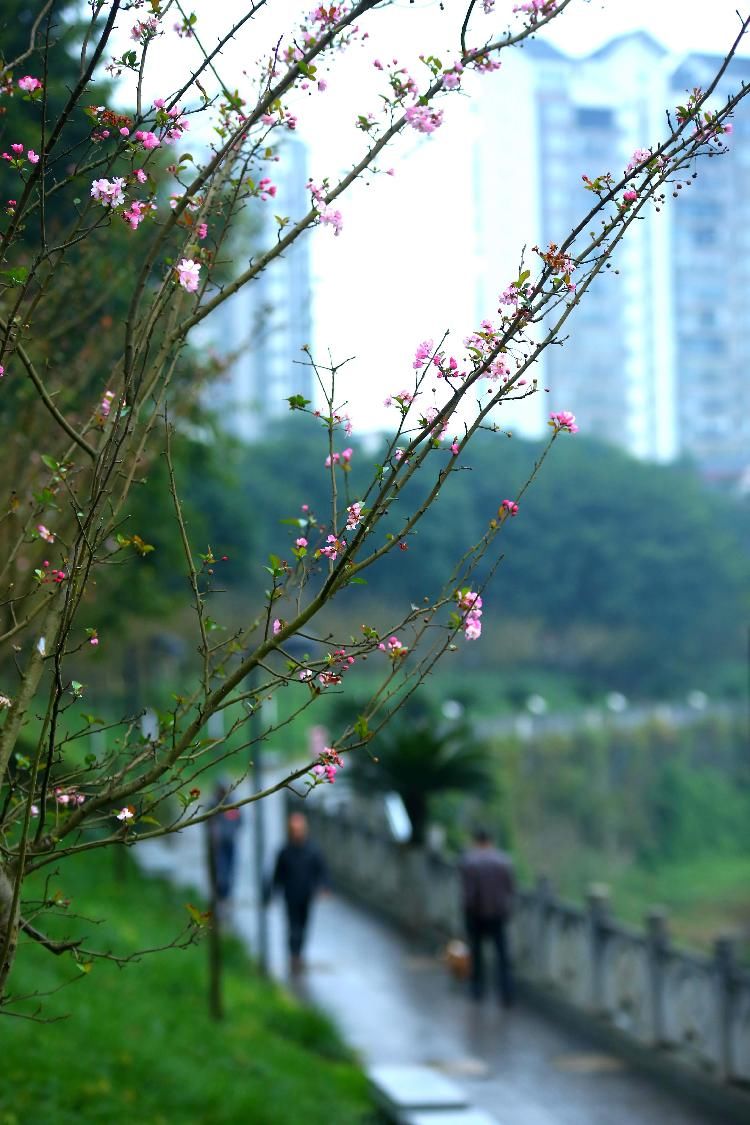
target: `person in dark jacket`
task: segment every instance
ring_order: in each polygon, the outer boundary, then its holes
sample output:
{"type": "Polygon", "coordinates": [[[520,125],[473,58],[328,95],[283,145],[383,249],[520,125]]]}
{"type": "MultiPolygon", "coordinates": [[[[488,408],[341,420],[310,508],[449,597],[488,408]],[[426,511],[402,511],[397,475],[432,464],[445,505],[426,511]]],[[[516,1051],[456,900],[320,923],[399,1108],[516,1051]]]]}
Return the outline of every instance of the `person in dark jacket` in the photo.
{"type": "Polygon", "coordinates": [[[485,992],[485,977],[483,948],[486,938],[491,941],[495,949],[496,967],[495,982],[499,999],[505,1007],[510,1007],[514,999],[513,982],[507,942],[507,925],[512,911],[515,888],[512,863],[509,856],[495,847],[488,833],[482,828],[474,832],[473,845],[463,856],[460,867],[464,915],[471,956],[471,992],[475,1000],[481,1000],[485,992]]]}
{"type": "MultiPolygon", "coordinates": [[[[207,821],[207,825],[214,857],[216,886],[216,892],[219,909],[224,910],[233,890],[236,861],[237,840],[242,821],[240,809],[234,808],[218,812],[207,821]]],[[[231,796],[232,787],[229,782],[221,781],[217,785],[213,798],[214,805],[219,808],[231,796]]]]}
{"type": "Polygon", "coordinates": [[[288,942],[292,972],[300,972],[303,966],[302,955],[312,902],[318,892],[328,887],[328,875],[324,857],[316,844],[309,839],[307,819],[302,813],[296,812],[288,817],[288,840],[278,853],[267,899],[277,890],[283,891],[288,924],[288,942]]]}

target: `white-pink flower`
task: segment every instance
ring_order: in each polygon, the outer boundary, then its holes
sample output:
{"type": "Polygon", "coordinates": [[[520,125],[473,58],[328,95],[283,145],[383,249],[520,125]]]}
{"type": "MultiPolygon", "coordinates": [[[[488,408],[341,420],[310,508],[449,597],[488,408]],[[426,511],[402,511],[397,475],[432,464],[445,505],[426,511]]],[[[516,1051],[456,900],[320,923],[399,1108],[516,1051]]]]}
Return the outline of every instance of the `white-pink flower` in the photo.
{"type": "Polygon", "coordinates": [[[179,284],[188,292],[195,292],[199,285],[201,264],[191,259],[182,259],[176,266],[179,284]]]}
{"type": "Polygon", "coordinates": [[[55,542],[55,536],[44,524],[39,524],[37,527],[37,531],[41,539],[42,539],[51,544],[55,542]]]}
{"type": "Polygon", "coordinates": [[[90,195],[96,200],[100,202],[102,206],[111,208],[122,205],[125,199],[124,194],[125,181],[123,177],[116,177],[111,181],[104,178],[92,182],[90,195]]]}
{"type": "Polygon", "coordinates": [[[32,93],[42,87],[42,83],[40,80],[29,75],[26,75],[18,80],[18,87],[25,92],[32,93]]]}
{"type": "Polygon", "coordinates": [[[134,812],[132,808],[128,806],[121,809],[116,815],[116,818],[123,823],[127,822],[134,818],[134,812]]]}

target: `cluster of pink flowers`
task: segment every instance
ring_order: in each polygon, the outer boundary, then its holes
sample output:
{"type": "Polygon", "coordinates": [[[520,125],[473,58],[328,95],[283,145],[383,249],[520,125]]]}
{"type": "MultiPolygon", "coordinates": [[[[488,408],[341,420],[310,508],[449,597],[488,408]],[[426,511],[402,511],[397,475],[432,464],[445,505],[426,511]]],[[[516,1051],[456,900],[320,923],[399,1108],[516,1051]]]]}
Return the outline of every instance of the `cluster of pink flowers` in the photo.
{"type": "Polygon", "coordinates": [[[520,12],[537,16],[542,15],[546,16],[552,14],[555,10],[557,6],[557,0],[523,0],[523,2],[516,4],[513,9],[514,13],[520,12]]]}
{"type": "Polygon", "coordinates": [[[480,595],[470,590],[456,591],[456,597],[459,608],[463,613],[463,624],[465,639],[474,641],[480,637],[482,629],[481,621],[483,601],[480,595]]]}
{"type": "Polygon", "coordinates": [[[269,177],[263,177],[259,182],[256,190],[259,197],[262,201],[266,201],[270,198],[275,197],[277,193],[277,186],[273,183],[269,177]]]}
{"type": "Polygon", "coordinates": [[[386,642],[379,642],[378,649],[386,653],[393,662],[403,659],[408,653],[408,647],[403,645],[396,635],[390,637],[386,642]]]}
{"type": "Polygon", "coordinates": [[[156,34],[158,27],[158,20],[154,17],[150,17],[145,20],[136,22],[131,29],[130,37],[133,41],[138,42],[145,41],[151,38],[156,34]]]}
{"type": "Polygon", "coordinates": [[[44,524],[39,524],[37,527],[37,532],[40,538],[51,544],[55,543],[55,536],[44,524]]]}
{"type": "Polygon", "coordinates": [[[319,781],[325,780],[329,783],[333,783],[335,779],[337,771],[344,767],[344,761],[340,754],[334,749],[326,746],[319,756],[319,762],[312,768],[312,772],[319,781]]]}
{"type": "Polygon", "coordinates": [[[124,189],[126,180],[122,177],[116,177],[111,180],[104,178],[93,181],[90,194],[96,200],[103,206],[110,209],[121,205],[125,202],[124,189]]]}
{"type": "Polygon", "coordinates": [[[145,217],[146,213],[154,208],[154,205],[135,200],[133,200],[128,208],[123,212],[122,217],[132,230],[136,230],[145,217]]]}
{"type": "Polygon", "coordinates": [[[49,560],[44,560],[41,567],[34,572],[40,584],[47,584],[51,581],[58,585],[68,577],[63,569],[50,569],[50,564],[49,560]]]}
{"type": "Polygon", "coordinates": [[[432,340],[423,341],[417,348],[412,366],[416,370],[421,370],[429,361],[433,355],[434,349],[434,344],[432,340]]]}
{"type": "Polygon", "coordinates": [[[175,268],[178,278],[179,285],[186,291],[191,293],[196,291],[199,285],[201,264],[191,259],[182,259],[175,268]]]}
{"type": "Polygon", "coordinates": [[[635,150],[626,168],[626,173],[629,173],[633,171],[640,165],[651,158],[652,154],[650,149],[644,149],[640,148],[635,150]]]}
{"type": "Polygon", "coordinates": [[[310,179],[306,185],[311,194],[313,205],[318,214],[321,225],[327,225],[333,227],[335,236],[339,235],[343,227],[343,218],[341,212],[333,208],[325,201],[325,187],[328,181],[324,181],[324,186],[319,186],[310,179]]]}
{"type": "Polygon", "coordinates": [[[362,520],[363,502],[356,501],[347,507],[347,513],[346,530],[356,530],[362,520]]]}
{"type": "Polygon", "coordinates": [[[405,118],[408,124],[417,131],[424,134],[432,134],[443,122],[443,111],[428,105],[421,105],[417,104],[409,107],[405,112],[405,118]]]}
{"type": "Polygon", "coordinates": [[[26,75],[18,80],[18,87],[23,91],[30,94],[42,88],[42,82],[38,79],[29,75],[26,75]]]}
{"type": "Polygon", "coordinates": [[[408,407],[414,400],[416,396],[405,389],[394,395],[388,395],[383,402],[384,406],[389,407],[395,403],[401,408],[404,413],[408,407]]]}
{"type": "MultiPolygon", "coordinates": [[[[24,159],[27,159],[33,166],[39,162],[40,157],[34,150],[30,149],[26,152],[23,144],[15,143],[10,146],[13,155],[7,152],[2,152],[2,159],[11,162],[16,167],[21,167],[24,159]]],[[[15,207],[15,201],[11,201],[15,207]]]]}
{"type": "Polygon", "coordinates": [[[152,131],[137,130],[134,136],[136,141],[137,141],[142,145],[145,150],[150,151],[154,149],[160,145],[160,141],[156,134],[152,131]]]}
{"type": "Polygon", "coordinates": [[[58,804],[64,806],[74,806],[83,804],[85,800],[85,796],[74,791],[67,792],[58,787],[54,789],[55,800],[58,804]]]}
{"type": "Polygon", "coordinates": [[[342,467],[346,467],[350,464],[353,454],[353,450],[351,447],[347,447],[339,453],[335,452],[331,455],[329,454],[326,458],[324,463],[326,468],[330,468],[332,464],[342,464],[342,467]]]}
{"type": "Polygon", "coordinates": [[[339,538],[332,534],[328,534],[327,539],[326,546],[319,549],[319,554],[326,557],[332,561],[336,560],[339,554],[345,550],[347,545],[343,538],[339,538]]]}
{"type": "Polygon", "coordinates": [[[506,499],[501,502],[499,515],[508,515],[514,518],[518,513],[519,508],[517,503],[509,499],[506,499]]]}

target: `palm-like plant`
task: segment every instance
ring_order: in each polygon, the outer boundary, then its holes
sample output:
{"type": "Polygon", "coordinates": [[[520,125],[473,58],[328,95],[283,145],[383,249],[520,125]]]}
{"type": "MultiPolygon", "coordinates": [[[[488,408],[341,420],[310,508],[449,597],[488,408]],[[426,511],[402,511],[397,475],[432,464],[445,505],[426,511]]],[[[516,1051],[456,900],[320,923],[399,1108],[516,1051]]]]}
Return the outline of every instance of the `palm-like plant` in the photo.
{"type": "Polygon", "coordinates": [[[388,727],[368,747],[369,753],[359,753],[353,756],[352,782],[359,792],[395,792],[401,797],[412,824],[412,843],[417,846],[424,843],[431,797],[450,791],[489,797],[494,787],[490,754],[486,744],[482,743],[467,724],[446,724],[433,716],[423,715],[388,727]]]}

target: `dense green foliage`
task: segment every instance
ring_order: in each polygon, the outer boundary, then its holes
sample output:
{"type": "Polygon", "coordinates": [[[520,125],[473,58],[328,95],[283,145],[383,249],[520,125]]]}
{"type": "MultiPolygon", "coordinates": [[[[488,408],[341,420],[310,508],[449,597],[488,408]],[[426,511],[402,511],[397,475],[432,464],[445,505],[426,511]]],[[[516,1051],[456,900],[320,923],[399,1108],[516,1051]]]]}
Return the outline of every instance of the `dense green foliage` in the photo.
{"type": "MultiPolygon", "coordinates": [[[[5,1125],[45,1122],[49,1125],[136,1120],[155,1125],[189,1121],[193,1125],[232,1125],[243,1120],[258,1125],[353,1125],[371,1120],[365,1078],[354,1066],[327,1018],[305,1007],[273,985],[254,976],[238,945],[226,946],[226,1019],[220,1025],[208,1019],[206,1001],[206,952],[202,945],[154,954],[121,970],[111,962],[97,961],[85,976],[67,955],[57,959],[36,945],[19,958],[10,980],[15,995],[63,989],[44,1000],[43,1017],[59,1020],[45,1025],[7,1018],[0,1028],[0,1121],[5,1125]]],[[[71,909],[93,919],[88,942],[92,947],[124,953],[169,942],[186,922],[185,904],[167,884],[145,879],[132,867],[125,883],[112,883],[111,856],[97,853],[79,865],[66,866],[63,894],[72,898],[71,909]]],[[[29,1013],[37,1006],[33,1000],[21,1006],[29,1013]]]]}
{"type": "MultiPolygon", "coordinates": [[[[506,525],[506,555],[486,596],[481,641],[463,647],[451,670],[457,696],[474,705],[488,696],[488,674],[495,705],[521,703],[531,691],[560,691],[561,682],[583,700],[613,689],[638,697],[665,696],[696,688],[740,698],[744,691],[747,630],[750,621],[747,506],[708,490],[687,466],[658,466],[635,461],[623,453],[578,437],[560,439],[522,502],[518,517],[506,525]]],[[[281,523],[300,517],[303,502],[322,518],[327,513],[329,479],[324,467],[323,431],[308,419],[297,416],[269,431],[263,442],[244,448],[228,440],[203,445],[183,439],[178,472],[196,552],[210,546],[230,559],[218,572],[227,597],[245,605],[264,585],[263,565],[272,551],[284,558],[298,529],[281,523]]],[[[455,559],[455,544],[476,541],[503,498],[518,494],[541,446],[488,433],[480,436],[464,471],[453,475],[436,505],[409,540],[408,549],[366,575],[368,585],[345,592],[326,620],[349,635],[352,618],[387,627],[401,607],[437,591],[455,559]]],[[[140,488],[131,527],[159,549],[128,568],[123,604],[145,616],[164,607],[164,590],[175,599],[185,591],[171,512],[158,510],[156,480],[140,488]],[[137,567],[142,575],[132,587],[130,573],[137,567]]],[[[352,471],[341,481],[351,500],[358,497],[365,464],[376,462],[379,454],[355,445],[352,471]]],[[[436,451],[436,473],[446,456],[436,451]]]]}
{"type": "Polygon", "coordinates": [[[708,716],[682,727],[663,719],[629,729],[608,725],[565,733],[539,732],[527,738],[506,737],[495,740],[495,799],[488,801],[445,798],[432,807],[447,830],[449,844],[460,849],[477,819],[484,821],[512,851],[526,879],[546,873],[560,893],[579,901],[590,882],[606,882],[613,888],[615,911],[639,921],[652,903],[662,902],[675,914],[677,934],[690,940],[708,941],[723,929],[750,933],[750,897],[747,890],[750,865],[750,769],[746,718],[708,716]]]}

